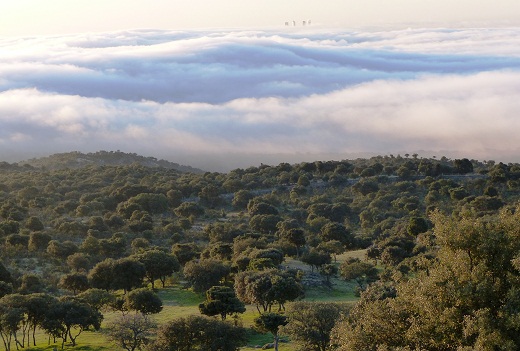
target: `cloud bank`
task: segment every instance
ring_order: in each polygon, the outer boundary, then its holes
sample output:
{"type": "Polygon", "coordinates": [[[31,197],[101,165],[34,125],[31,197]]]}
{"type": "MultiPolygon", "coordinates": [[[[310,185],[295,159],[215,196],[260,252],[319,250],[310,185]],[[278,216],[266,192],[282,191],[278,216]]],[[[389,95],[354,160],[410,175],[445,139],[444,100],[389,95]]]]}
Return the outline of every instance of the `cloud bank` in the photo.
{"type": "Polygon", "coordinates": [[[71,151],[122,150],[150,155],[205,168],[221,170],[258,163],[266,155],[294,155],[294,160],[329,154],[342,155],[363,152],[382,154],[422,150],[445,151],[475,158],[520,161],[520,140],[515,135],[520,126],[520,98],[520,29],[425,29],[379,32],[324,31],[298,31],[291,28],[284,31],[163,31],[145,30],[53,37],[0,38],[0,148],[4,150],[0,157],[9,161],[57,152],[71,151]]]}

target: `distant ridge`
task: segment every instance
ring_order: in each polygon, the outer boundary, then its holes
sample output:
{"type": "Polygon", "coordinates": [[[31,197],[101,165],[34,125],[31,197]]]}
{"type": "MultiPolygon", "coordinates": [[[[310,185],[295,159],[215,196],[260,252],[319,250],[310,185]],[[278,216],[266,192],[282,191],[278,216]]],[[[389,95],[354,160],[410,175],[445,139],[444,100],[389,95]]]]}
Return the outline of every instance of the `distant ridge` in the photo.
{"type": "Polygon", "coordinates": [[[37,168],[41,168],[49,170],[58,169],[75,168],[79,168],[90,165],[104,166],[103,165],[109,166],[128,165],[136,163],[146,167],[160,167],[168,169],[173,169],[181,172],[192,173],[205,173],[203,170],[189,166],[182,165],[153,157],[147,157],[131,153],[127,153],[119,151],[100,151],[93,153],[83,153],[75,151],[64,153],[58,153],[45,157],[29,159],[18,163],[21,166],[28,165],[37,168]]]}

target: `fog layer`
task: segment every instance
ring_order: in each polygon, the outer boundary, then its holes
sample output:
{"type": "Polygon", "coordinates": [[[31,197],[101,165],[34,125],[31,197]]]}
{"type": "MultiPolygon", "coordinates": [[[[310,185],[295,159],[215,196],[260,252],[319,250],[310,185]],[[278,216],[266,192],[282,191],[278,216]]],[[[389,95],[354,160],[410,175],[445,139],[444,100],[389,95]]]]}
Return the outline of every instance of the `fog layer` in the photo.
{"type": "Polygon", "coordinates": [[[195,31],[185,32],[144,30],[56,37],[0,39],[0,158],[9,161],[67,151],[120,150],[158,157],[211,170],[224,170],[260,163],[302,160],[364,152],[383,154],[423,150],[475,158],[519,161],[520,141],[516,134],[520,127],[520,98],[520,29],[424,29],[378,32],[328,31],[287,28],[281,31],[195,31]]]}

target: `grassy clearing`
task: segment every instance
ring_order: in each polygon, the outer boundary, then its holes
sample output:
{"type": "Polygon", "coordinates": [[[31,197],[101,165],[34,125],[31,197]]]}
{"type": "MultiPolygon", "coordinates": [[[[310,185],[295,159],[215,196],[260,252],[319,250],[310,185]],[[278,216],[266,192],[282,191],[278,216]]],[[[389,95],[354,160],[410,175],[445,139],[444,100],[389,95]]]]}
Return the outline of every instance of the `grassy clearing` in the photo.
{"type": "Polygon", "coordinates": [[[361,260],[362,261],[366,261],[366,249],[362,249],[364,250],[358,250],[348,251],[342,254],[337,256],[337,263],[340,264],[344,262],[349,258],[357,258],[361,260]]]}
{"type": "MultiPolygon", "coordinates": [[[[200,314],[198,306],[205,298],[203,294],[198,294],[184,288],[179,284],[174,284],[158,290],[158,294],[162,300],[164,308],[159,314],[153,316],[157,323],[161,324],[177,318],[200,314]]],[[[358,299],[353,292],[356,285],[337,278],[331,278],[332,287],[315,287],[306,289],[305,301],[354,303],[358,299]]],[[[106,312],[103,320],[101,331],[85,331],[77,338],[77,346],[73,347],[66,344],[63,350],[90,351],[105,351],[120,350],[120,348],[109,341],[104,334],[103,330],[109,322],[120,314],[115,312],[106,312]]],[[[270,333],[260,334],[254,331],[251,327],[255,318],[259,316],[256,306],[247,305],[245,313],[239,316],[239,323],[248,329],[248,345],[240,350],[245,351],[258,350],[258,347],[273,342],[273,337],[270,333]]],[[[25,348],[29,351],[48,351],[61,350],[61,342],[48,344],[48,337],[40,331],[37,336],[37,347],[25,348]]],[[[350,257],[356,257],[365,260],[365,250],[357,250],[338,255],[336,264],[339,265],[350,257]]],[[[299,269],[305,272],[311,272],[310,267],[297,260],[289,258],[284,263],[287,267],[299,269]]],[[[280,351],[294,351],[297,347],[292,344],[287,336],[281,335],[281,341],[279,347],[280,351]]]]}
{"type": "MultiPolygon", "coordinates": [[[[77,340],[77,344],[74,348],[66,342],[63,350],[94,351],[110,351],[119,349],[118,347],[110,342],[101,331],[83,331],[77,340]]],[[[51,339],[50,345],[48,342],[48,336],[39,331],[37,334],[37,345],[39,346],[26,348],[23,350],[34,351],[48,351],[61,350],[61,340],[54,344],[51,339]]]]}

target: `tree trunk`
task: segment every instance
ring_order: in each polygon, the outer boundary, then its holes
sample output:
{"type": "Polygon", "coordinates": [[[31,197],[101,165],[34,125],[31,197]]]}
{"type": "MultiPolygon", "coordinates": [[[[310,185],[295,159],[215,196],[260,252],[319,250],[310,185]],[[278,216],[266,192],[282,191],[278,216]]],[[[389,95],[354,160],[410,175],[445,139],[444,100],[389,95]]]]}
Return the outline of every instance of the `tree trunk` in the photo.
{"type": "Polygon", "coordinates": [[[33,327],[32,335],[33,341],[33,346],[36,346],[36,341],[35,336],[36,326],[37,328],[36,323],[33,327]]]}

